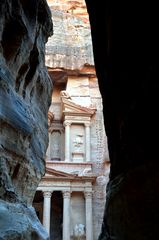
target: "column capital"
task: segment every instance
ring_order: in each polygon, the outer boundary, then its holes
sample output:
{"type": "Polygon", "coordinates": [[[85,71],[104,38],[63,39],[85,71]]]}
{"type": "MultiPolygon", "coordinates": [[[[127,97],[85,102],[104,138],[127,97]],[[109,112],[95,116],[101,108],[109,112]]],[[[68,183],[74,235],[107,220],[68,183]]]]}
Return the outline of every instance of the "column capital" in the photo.
{"type": "Polygon", "coordinates": [[[43,191],[43,196],[46,197],[50,198],[52,194],[52,191],[43,191]]]}
{"type": "Polygon", "coordinates": [[[85,127],[90,127],[91,123],[90,122],[86,122],[84,123],[85,127]]]}
{"type": "Polygon", "coordinates": [[[63,124],[66,128],[66,126],[71,126],[72,122],[65,120],[63,124]]]}
{"type": "Polygon", "coordinates": [[[65,191],[63,191],[63,198],[70,198],[71,196],[71,191],[67,190],[65,191]]]}
{"type": "Polygon", "coordinates": [[[92,193],[94,192],[90,191],[84,191],[84,195],[86,199],[92,199],[92,193]]]}

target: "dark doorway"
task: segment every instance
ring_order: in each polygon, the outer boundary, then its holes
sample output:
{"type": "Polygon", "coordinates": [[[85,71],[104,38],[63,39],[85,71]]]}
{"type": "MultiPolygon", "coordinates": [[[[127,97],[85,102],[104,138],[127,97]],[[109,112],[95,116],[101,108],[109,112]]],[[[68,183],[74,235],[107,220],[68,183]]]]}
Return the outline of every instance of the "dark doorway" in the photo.
{"type": "Polygon", "coordinates": [[[63,214],[63,197],[61,191],[55,191],[54,193],[53,191],[51,202],[51,214],[50,231],[50,240],[62,240],[62,232],[63,214]]]}
{"type": "Polygon", "coordinates": [[[42,191],[36,191],[33,202],[33,206],[35,209],[36,213],[38,217],[42,224],[43,212],[43,195],[42,191]]]}

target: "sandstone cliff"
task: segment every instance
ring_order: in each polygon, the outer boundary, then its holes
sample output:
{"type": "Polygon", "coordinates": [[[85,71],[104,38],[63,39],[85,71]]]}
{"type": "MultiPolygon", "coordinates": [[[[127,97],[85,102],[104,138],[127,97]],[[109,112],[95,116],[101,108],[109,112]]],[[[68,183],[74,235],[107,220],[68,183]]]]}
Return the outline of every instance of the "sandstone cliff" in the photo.
{"type": "Polygon", "coordinates": [[[67,1],[69,0],[63,1],[59,0],[55,2],[50,0],[49,3],[51,9],[53,22],[54,22],[54,34],[49,40],[46,46],[46,65],[51,68],[59,68],[67,70],[78,70],[82,69],[86,65],[94,65],[91,36],[90,31],[90,27],[88,19],[88,14],[86,8],[85,2],[83,0],[75,1],[67,1]]]}
{"type": "Polygon", "coordinates": [[[50,11],[45,0],[17,0],[13,1],[9,0],[0,1],[0,133],[1,131],[0,140],[0,239],[10,240],[27,239],[48,239],[47,235],[39,222],[31,205],[36,189],[45,169],[44,160],[46,150],[48,142],[47,115],[52,88],[52,84],[50,80],[44,63],[45,45],[48,38],[52,33],[52,24],[50,11]]]}

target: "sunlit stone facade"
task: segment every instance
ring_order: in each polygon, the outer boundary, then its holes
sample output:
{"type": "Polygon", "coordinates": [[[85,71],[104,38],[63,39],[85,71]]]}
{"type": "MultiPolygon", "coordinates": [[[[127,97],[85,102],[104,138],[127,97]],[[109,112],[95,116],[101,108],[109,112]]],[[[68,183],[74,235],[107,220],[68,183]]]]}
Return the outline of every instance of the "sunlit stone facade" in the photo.
{"type": "MultiPolygon", "coordinates": [[[[46,173],[39,185],[34,200],[34,205],[39,218],[48,232],[51,240],[71,240],[75,239],[92,240],[97,240],[99,234],[101,229],[105,204],[106,186],[109,176],[109,159],[107,145],[107,140],[104,128],[102,106],[102,101],[94,66],[89,23],[84,14],[80,19],[79,9],[73,7],[71,12],[65,5],[65,9],[59,7],[61,2],[56,0],[56,7],[51,6],[54,25],[54,35],[50,39],[47,45],[46,52],[46,63],[54,86],[51,105],[48,113],[49,135],[49,144],[46,155],[46,173]],[[76,29],[77,31],[76,39],[72,40],[76,29]],[[64,32],[67,36],[64,39],[64,32]]],[[[80,0],[78,6],[83,6],[84,2],[80,0]]]]}

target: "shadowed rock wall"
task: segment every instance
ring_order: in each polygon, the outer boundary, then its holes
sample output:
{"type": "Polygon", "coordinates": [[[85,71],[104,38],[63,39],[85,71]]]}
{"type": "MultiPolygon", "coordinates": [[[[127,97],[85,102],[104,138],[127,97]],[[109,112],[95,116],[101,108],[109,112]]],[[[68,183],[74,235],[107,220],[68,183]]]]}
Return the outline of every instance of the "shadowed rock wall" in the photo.
{"type": "Polygon", "coordinates": [[[49,36],[52,35],[52,24],[50,11],[45,0],[6,0],[4,1],[0,0],[0,238],[8,240],[13,239],[17,240],[20,239],[47,239],[48,237],[43,228],[40,224],[31,205],[38,184],[45,171],[45,165],[44,161],[48,140],[47,118],[48,108],[50,104],[52,88],[52,84],[50,80],[46,69],[44,60],[45,50],[45,44],[49,36]]]}
{"type": "Polygon", "coordinates": [[[155,240],[158,234],[159,212],[159,192],[158,188],[159,182],[159,163],[158,148],[159,124],[159,118],[158,114],[159,108],[159,76],[158,45],[159,39],[157,31],[158,27],[158,21],[157,4],[153,1],[141,5],[136,0],[128,4],[119,2],[112,5],[112,1],[101,2],[98,1],[86,0],[90,16],[96,69],[101,92],[103,97],[105,124],[106,131],[108,138],[108,144],[111,166],[110,181],[107,188],[107,198],[102,230],[99,240],[155,240]]]}

